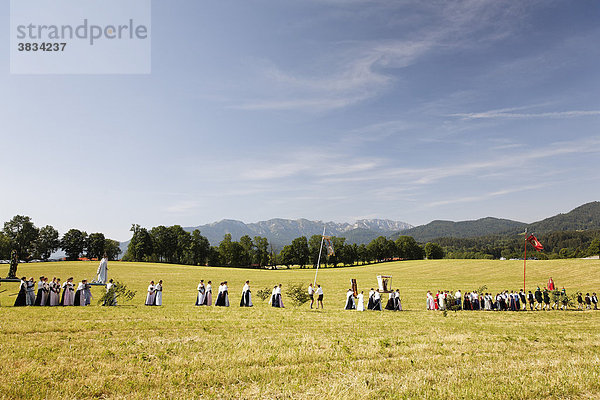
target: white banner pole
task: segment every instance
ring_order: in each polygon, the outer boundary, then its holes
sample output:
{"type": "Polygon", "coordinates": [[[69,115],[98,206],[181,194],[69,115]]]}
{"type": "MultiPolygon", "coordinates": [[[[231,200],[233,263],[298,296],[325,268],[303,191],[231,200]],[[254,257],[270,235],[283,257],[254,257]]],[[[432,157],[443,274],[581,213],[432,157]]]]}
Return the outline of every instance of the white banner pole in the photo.
{"type": "Polygon", "coordinates": [[[326,228],[324,226],[320,248],[318,259],[318,261],[315,276],[314,280],[313,287],[316,287],[317,276],[320,263],[320,261],[322,250],[324,239],[325,234],[325,230],[326,228]]]}

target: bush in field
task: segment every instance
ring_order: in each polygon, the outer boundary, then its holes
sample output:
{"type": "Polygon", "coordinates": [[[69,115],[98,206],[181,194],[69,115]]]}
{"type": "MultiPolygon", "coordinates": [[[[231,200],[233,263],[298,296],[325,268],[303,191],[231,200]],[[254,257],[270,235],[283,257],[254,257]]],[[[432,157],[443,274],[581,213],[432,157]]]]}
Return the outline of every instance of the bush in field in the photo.
{"type": "Polygon", "coordinates": [[[272,289],[268,288],[261,289],[256,292],[256,296],[259,298],[264,301],[269,298],[272,292],[272,289]]]}
{"type": "Polygon", "coordinates": [[[132,291],[127,288],[127,286],[117,281],[115,281],[112,287],[99,299],[98,304],[100,305],[117,306],[117,301],[120,297],[126,301],[130,301],[136,296],[136,291],[132,291]]]}
{"type": "Polygon", "coordinates": [[[309,296],[305,287],[303,283],[290,283],[287,288],[285,292],[295,306],[300,306],[305,303],[309,301],[309,296]]]}

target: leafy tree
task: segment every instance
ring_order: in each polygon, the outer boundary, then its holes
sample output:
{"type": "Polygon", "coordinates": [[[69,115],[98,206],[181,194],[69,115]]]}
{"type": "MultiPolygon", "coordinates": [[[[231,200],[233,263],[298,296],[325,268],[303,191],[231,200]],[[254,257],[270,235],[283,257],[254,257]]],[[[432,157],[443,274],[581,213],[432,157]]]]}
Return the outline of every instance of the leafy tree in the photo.
{"type": "MultiPolygon", "coordinates": [[[[319,252],[321,248],[322,235],[312,235],[308,241],[310,262],[313,266],[313,268],[317,268],[317,263],[319,259],[319,252]]],[[[324,261],[324,255],[327,252],[323,250],[321,252],[321,261],[324,261]]]]}
{"type": "Polygon", "coordinates": [[[91,233],[87,238],[86,244],[87,256],[89,258],[95,258],[100,259],[104,255],[105,247],[105,241],[106,239],[103,233],[91,233]]]}
{"type": "Polygon", "coordinates": [[[191,242],[190,249],[192,261],[192,265],[206,265],[209,257],[210,244],[207,238],[202,235],[200,231],[197,229],[192,232],[191,237],[191,242]]]}
{"type": "Polygon", "coordinates": [[[165,226],[159,225],[161,226],[154,227],[148,232],[152,240],[152,247],[153,253],[157,261],[162,262],[173,262],[177,247],[177,235],[175,231],[165,226]]]}
{"type": "Polygon", "coordinates": [[[87,233],[83,231],[76,229],[70,229],[67,233],[66,232],[61,240],[61,246],[62,250],[66,253],[67,259],[72,261],[78,259],[84,252],[86,246],[87,238],[87,233]]]}
{"type": "Polygon", "coordinates": [[[6,260],[10,259],[10,255],[12,248],[12,244],[10,238],[2,232],[0,232],[0,259],[6,260]]]}
{"type": "Polygon", "coordinates": [[[152,255],[153,251],[153,242],[151,237],[146,228],[142,228],[137,224],[133,224],[130,230],[133,234],[126,253],[123,260],[130,261],[137,261],[135,262],[143,261],[152,255]]]}
{"type": "Polygon", "coordinates": [[[105,253],[108,259],[112,261],[117,260],[121,252],[120,243],[117,241],[110,239],[105,239],[104,249],[104,253],[105,253]]]}
{"type": "Polygon", "coordinates": [[[293,247],[290,245],[285,245],[281,251],[278,255],[278,262],[283,265],[286,265],[288,268],[295,263],[293,247]]]}
{"type": "Polygon", "coordinates": [[[189,251],[191,244],[191,237],[190,233],[186,231],[179,225],[175,225],[168,228],[171,233],[171,235],[175,240],[175,250],[171,262],[178,263],[184,263],[186,257],[189,251]]]}
{"type": "Polygon", "coordinates": [[[396,243],[397,254],[400,258],[404,259],[415,260],[422,260],[424,255],[423,252],[423,248],[420,246],[418,244],[414,238],[409,236],[401,236],[396,239],[395,245],[396,243]]]}
{"type": "Polygon", "coordinates": [[[34,246],[35,248],[35,255],[43,260],[47,260],[53,252],[57,251],[60,247],[59,232],[50,225],[47,225],[39,230],[39,234],[34,246]]]}
{"type": "Polygon", "coordinates": [[[32,222],[30,217],[26,216],[17,215],[9,221],[4,223],[4,234],[9,238],[14,249],[17,250],[18,257],[23,260],[29,260],[32,256],[34,251],[35,243],[39,235],[39,231],[32,222]]]}
{"type": "Polygon", "coordinates": [[[444,257],[444,250],[439,244],[431,242],[428,242],[425,246],[425,248],[424,248],[427,259],[440,259],[444,257]]]}
{"type": "Polygon", "coordinates": [[[221,255],[218,247],[212,246],[209,248],[207,264],[210,266],[216,266],[224,264],[224,263],[221,259],[221,255]]]}
{"type": "Polygon", "coordinates": [[[291,244],[291,248],[293,260],[293,263],[298,265],[302,268],[309,263],[309,249],[307,239],[304,235],[293,240],[291,244]]]}
{"type": "Polygon", "coordinates": [[[372,259],[370,253],[365,244],[362,244],[358,246],[357,257],[357,261],[362,261],[363,265],[370,262],[372,259]]]}
{"type": "Polygon", "coordinates": [[[589,256],[600,255],[600,238],[595,238],[590,244],[587,250],[587,255],[589,256]]]}
{"type": "Polygon", "coordinates": [[[380,262],[393,257],[396,252],[396,246],[394,242],[390,240],[383,236],[379,236],[367,245],[367,248],[373,256],[375,260],[380,261],[380,262]]]}
{"type": "Polygon", "coordinates": [[[269,264],[269,244],[268,239],[259,236],[255,236],[254,239],[255,251],[252,262],[259,265],[261,268],[269,264]]]}

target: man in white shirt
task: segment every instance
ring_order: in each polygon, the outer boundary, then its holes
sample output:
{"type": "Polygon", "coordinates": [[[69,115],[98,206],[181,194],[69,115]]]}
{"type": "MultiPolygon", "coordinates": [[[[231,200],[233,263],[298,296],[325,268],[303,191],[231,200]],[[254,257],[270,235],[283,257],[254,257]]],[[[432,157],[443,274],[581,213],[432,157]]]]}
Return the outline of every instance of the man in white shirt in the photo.
{"type": "Polygon", "coordinates": [[[458,309],[462,309],[461,301],[462,299],[462,294],[460,290],[457,290],[454,296],[455,297],[456,305],[460,308],[458,309]]]}
{"type": "Polygon", "coordinates": [[[319,308],[319,304],[321,305],[321,309],[323,309],[323,290],[320,285],[318,283],[316,293],[318,297],[317,300],[317,309],[319,308]]]}

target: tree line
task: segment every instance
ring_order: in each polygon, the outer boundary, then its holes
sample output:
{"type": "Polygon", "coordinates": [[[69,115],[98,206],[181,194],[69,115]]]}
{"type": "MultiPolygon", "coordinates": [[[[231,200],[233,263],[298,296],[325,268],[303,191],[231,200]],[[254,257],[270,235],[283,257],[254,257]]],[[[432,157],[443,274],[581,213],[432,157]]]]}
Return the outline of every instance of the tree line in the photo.
{"type": "Polygon", "coordinates": [[[187,232],[180,225],[154,227],[149,230],[134,223],[131,228],[133,235],[123,260],[173,263],[193,265],[236,266],[262,268],[277,265],[308,267],[316,267],[320,255],[321,264],[334,266],[363,264],[395,259],[407,259],[440,258],[444,256],[443,248],[434,243],[429,243],[424,246],[419,245],[412,237],[402,236],[393,241],[383,236],[378,237],[367,244],[347,244],[344,237],[331,237],[334,253],[328,255],[325,248],[321,249],[321,235],[314,235],[309,238],[302,236],[297,238],[277,252],[267,238],[256,236],[252,238],[247,235],[242,236],[239,241],[232,240],[231,234],[225,234],[223,240],[216,246],[211,246],[207,238],[198,230],[187,232]]]}
{"type": "Polygon", "coordinates": [[[29,216],[16,215],[10,221],[4,222],[3,229],[0,233],[0,259],[9,259],[13,250],[15,250],[19,259],[26,262],[37,259],[47,261],[52,254],[60,249],[64,251],[68,260],[76,260],[81,257],[94,258],[101,258],[105,253],[110,260],[117,260],[121,252],[119,242],[105,237],[103,233],[92,233],[88,235],[85,231],[71,229],[61,237],[58,231],[49,224],[38,229],[29,216]]]}
{"type": "MultiPolygon", "coordinates": [[[[500,235],[494,235],[472,238],[439,238],[434,240],[444,249],[447,258],[455,258],[460,259],[477,258],[498,259],[502,257],[507,259],[514,258],[522,258],[524,254],[525,237],[521,235],[504,236],[500,235]]],[[[557,231],[540,235],[538,238],[544,247],[543,252],[536,252],[529,248],[528,257],[535,257],[541,259],[579,258],[600,255],[600,230],[587,230],[585,231],[557,231]]]]}

